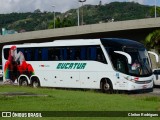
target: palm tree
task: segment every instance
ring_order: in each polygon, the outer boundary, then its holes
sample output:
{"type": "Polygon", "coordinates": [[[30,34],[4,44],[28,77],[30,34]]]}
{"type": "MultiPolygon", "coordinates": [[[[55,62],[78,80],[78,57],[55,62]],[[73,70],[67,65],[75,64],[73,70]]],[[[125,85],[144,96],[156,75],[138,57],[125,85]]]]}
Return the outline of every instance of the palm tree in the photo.
{"type": "MultiPolygon", "coordinates": [[[[160,30],[156,30],[154,31],[147,36],[144,42],[143,42],[147,49],[148,47],[149,51],[150,49],[154,49],[154,51],[158,52],[160,55],[160,30]]],[[[151,58],[152,63],[152,67],[155,68],[160,67],[160,63],[155,63],[155,62],[154,58],[150,56],[151,58]]]]}
{"type": "Polygon", "coordinates": [[[160,55],[160,30],[156,30],[154,31],[147,36],[144,42],[145,46],[149,49],[155,49],[160,55]]]}

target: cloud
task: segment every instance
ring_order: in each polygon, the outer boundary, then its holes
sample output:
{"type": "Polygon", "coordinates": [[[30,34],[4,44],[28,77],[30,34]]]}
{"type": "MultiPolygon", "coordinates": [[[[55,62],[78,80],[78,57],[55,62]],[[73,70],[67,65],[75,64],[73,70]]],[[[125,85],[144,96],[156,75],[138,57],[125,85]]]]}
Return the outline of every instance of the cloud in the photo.
{"type": "MultiPolygon", "coordinates": [[[[78,2],[78,0],[0,0],[0,14],[4,13],[19,12],[32,12],[37,9],[40,9],[42,11],[49,11],[64,12],[72,8],[78,8],[78,6],[81,6],[81,3],[78,2]],[[55,8],[52,7],[52,5],[55,5],[55,8]]],[[[148,0],[101,0],[103,5],[104,4],[109,3],[114,1],[118,1],[121,2],[126,1],[130,2],[132,1],[137,2],[141,4],[145,4],[150,3],[152,2],[152,6],[154,1],[148,0]]],[[[86,0],[87,1],[83,4],[92,4],[96,5],[100,3],[99,2],[100,0],[86,0]]],[[[156,0],[158,1],[160,0],[156,0]]]]}
{"type": "Polygon", "coordinates": [[[127,0],[130,2],[136,2],[142,4],[146,3],[145,2],[145,0],[127,0]]]}
{"type": "Polygon", "coordinates": [[[36,9],[40,9],[42,11],[53,11],[52,5],[55,5],[56,7],[55,6],[54,10],[64,12],[67,10],[68,10],[73,7],[78,7],[78,1],[76,0],[62,0],[64,1],[58,0],[0,0],[0,11],[1,15],[3,13],[20,12],[32,12],[36,9]]]}

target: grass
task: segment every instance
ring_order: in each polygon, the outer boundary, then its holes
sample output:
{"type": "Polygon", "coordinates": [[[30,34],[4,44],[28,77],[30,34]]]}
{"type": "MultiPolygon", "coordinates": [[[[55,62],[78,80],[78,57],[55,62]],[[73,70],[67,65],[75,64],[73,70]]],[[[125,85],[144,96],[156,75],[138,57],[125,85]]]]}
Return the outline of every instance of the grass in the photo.
{"type": "MultiPolygon", "coordinates": [[[[8,86],[0,86],[0,92],[27,92],[37,94],[44,94],[49,96],[31,96],[33,97],[25,96],[14,96],[10,97],[8,96],[0,95],[0,111],[159,111],[160,109],[160,97],[156,96],[138,96],[123,94],[105,94],[93,91],[87,91],[69,90],[65,90],[45,88],[40,88],[36,89],[28,87],[8,86]]],[[[82,120],[82,119],[86,119],[90,120],[91,118],[79,118],[75,118],[82,120]]],[[[50,120],[51,118],[47,117],[49,118],[38,118],[39,119],[45,119],[50,120]]],[[[92,118],[93,119],[107,119],[105,118],[92,118]]],[[[118,120],[119,119],[115,117],[111,117],[113,118],[118,120]]],[[[76,119],[74,118],[64,118],[67,119],[76,119]]],[[[135,117],[131,117],[130,119],[135,119],[135,117]]],[[[21,119],[23,118],[16,118],[16,120],[21,119]]],[[[124,120],[129,118],[127,117],[122,119],[124,119],[124,120]]],[[[33,120],[37,118],[35,118],[32,118],[33,120]]],[[[62,118],[57,118],[60,119],[64,119],[62,118]]],[[[149,119],[145,118],[145,120],[149,119]]],[[[22,119],[25,120],[25,118],[22,119]]],[[[156,119],[158,118],[153,118],[156,119]]]]}

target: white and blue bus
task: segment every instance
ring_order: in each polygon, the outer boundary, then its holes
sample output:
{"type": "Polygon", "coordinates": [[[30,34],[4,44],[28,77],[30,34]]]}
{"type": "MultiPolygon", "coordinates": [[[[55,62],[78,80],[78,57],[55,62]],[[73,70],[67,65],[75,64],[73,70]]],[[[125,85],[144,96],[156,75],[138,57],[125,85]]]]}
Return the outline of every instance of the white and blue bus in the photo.
{"type": "Polygon", "coordinates": [[[3,47],[2,55],[3,69],[3,78],[4,82],[9,81],[16,82],[20,85],[31,85],[34,87],[42,87],[73,88],[96,89],[100,89],[104,92],[109,92],[115,90],[124,90],[128,91],[137,90],[147,89],[152,90],[153,86],[153,78],[151,66],[151,62],[147,51],[144,46],[140,43],[135,41],[125,39],[111,38],[105,38],[103,39],[89,39],[67,40],[59,40],[51,42],[43,43],[38,43],[15,45],[7,45],[3,47]]]}

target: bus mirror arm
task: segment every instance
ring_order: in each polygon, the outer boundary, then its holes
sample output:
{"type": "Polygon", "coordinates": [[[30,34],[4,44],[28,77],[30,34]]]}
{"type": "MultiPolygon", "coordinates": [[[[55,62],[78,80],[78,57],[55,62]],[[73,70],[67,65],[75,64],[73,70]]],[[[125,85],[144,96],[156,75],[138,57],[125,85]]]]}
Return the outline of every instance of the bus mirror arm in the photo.
{"type": "Polygon", "coordinates": [[[131,64],[132,63],[132,59],[130,55],[128,53],[120,51],[114,51],[114,52],[125,56],[125,58],[126,56],[128,60],[128,64],[131,64]]]}
{"type": "Polygon", "coordinates": [[[148,52],[148,53],[154,55],[156,59],[157,64],[159,61],[159,57],[155,52],[149,51],[148,52]]]}

